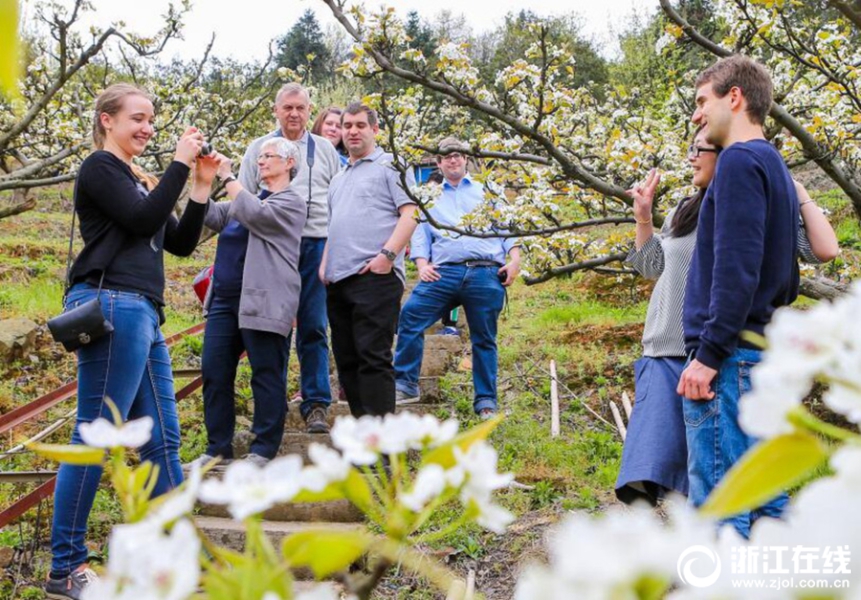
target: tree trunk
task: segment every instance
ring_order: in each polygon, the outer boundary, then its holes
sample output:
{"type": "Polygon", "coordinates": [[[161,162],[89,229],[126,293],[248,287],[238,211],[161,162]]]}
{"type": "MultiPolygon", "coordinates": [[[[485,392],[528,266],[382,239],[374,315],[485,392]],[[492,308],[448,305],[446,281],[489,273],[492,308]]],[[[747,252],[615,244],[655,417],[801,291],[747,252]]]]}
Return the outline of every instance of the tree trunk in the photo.
{"type": "Polygon", "coordinates": [[[26,199],[22,202],[8,206],[4,206],[0,207],[0,219],[12,216],[34,209],[36,206],[36,201],[33,197],[26,199]]]}
{"type": "Polygon", "coordinates": [[[847,286],[822,277],[814,278],[801,278],[799,289],[799,294],[812,299],[819,300],[833,300],[844,294],[847,290],[847,286]]]}

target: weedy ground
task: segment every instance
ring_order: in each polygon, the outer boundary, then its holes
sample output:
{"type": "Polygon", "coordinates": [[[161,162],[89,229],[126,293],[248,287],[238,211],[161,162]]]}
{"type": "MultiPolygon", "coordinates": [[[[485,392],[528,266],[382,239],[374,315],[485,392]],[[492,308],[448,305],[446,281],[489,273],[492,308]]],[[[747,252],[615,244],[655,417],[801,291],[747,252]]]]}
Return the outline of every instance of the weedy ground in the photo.
{"type": "MultiPolygon", "coordinates": [[[[531,287],[519,282],[509,291],[509,303],[499,322],[499,397],[506,419],[491,438],[500,455],[500,471],[513,471],[520,486],[501,493],[499,500],[519,517],[505,535],[495,535],[475,526],[465,527],[425,550],[463,575],[474,570],[478,589],[491,599],[510,599],[519,569],[532,560],[542,560],[546,530],[569,511],[601,512],[616,502],[613,490],[623,448],[608,405],[626,392],[633,398],[633,363],[640,355],[642,329],[651,283],[638,278],[583,273],[531,287]],[[561,436],[550,436],[550,360],[557,364],[561,413],[561,436]]],[[[71,205],[71,189],[41,190],[38,209],[0,222],[0,319],[22,316],[41,324],[60,311],[71,205]]],[[[48,571],[51,501],[46,501],[0,533],[0,600],[44,598],[40,586],[48,571]]],[[[43,325],[34,351],[0,367],[0,411],[6,412],[75,378],[74,359],[52,342],[43,325]]],[[[168,335],[202,321],[200,306],[190,287],[194,275],[214,258],[215,241],[204,242],[192,258],[166,260],[168,319],[163,331],[168,335]]],[[[858,270],[860,247],[859,224],[836,191],[817,195],[819,202],[830,209],[845,254],[820,272],[834,277],[858,270]]],[[[446,400],[440,407],[438,417],[457,416],[465,427],[475,424],[467,346],[462,362],[440,382],[446,400]]],[[[180,402],[183,462],[198,456],[206,446],[200,392],[180,402]]],[[[90,543],[94,558],[101,556],[110,527],[120,519],[119,505],[105,486],[98,493],[90,521],[90,543]]],[[[378,598],[419,600],[441,598],[426,583],[408,573],[393,572],[377,590],[378,598]]],[[[0,453],[69,414],[74,404],[67,401],[0,441],[0,453]]],[[[199,366],[202,338],[190,337],[170,349],[175,368],[199,366]]],[[[57,468],[27,453],[0,457],[1,471],[57,468]]],[[[237,386],[238,413],[247,426],[252,408],[248,366],[242,365],[237,386]]],[[[0,487],[0,507],[5,507],[34,487],[27,483],[0,487]]],[[[455,517],[456,506],[443,510],[428,527],[437,529],[455,517]]],[[[71,435],[68,421],[48,440],[63,444],[71,435]]],[[[298,386],[295,354],[291,358],[290,393],[298,386]]],[[[177,389],[188,381],[176,380],[177,389]]]]}

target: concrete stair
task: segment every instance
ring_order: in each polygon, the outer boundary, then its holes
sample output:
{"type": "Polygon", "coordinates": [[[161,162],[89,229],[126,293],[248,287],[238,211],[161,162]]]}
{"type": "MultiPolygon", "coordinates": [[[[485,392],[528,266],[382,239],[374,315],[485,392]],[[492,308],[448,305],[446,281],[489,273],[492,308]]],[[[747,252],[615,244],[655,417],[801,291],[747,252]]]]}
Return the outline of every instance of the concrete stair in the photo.
{"type": "MultiPolygon", "coordinates": [[[[325,528],[348,532],[363,527],[362,514],[346,500],[305,504],[286,504],[274,506],[264,513],[263,529],[276,545],[286,536],[302,531],[325,528]]],[[[421,380],[421,403],[399,406],[397,412],[406,410],[422,414],[434,414],[445,410],[438,378],[457,365],[465,347],[459,336],[426,335],[421,380]]],[[[216,544],[240,551],[244,549],[245,535],[243,524],[233,520],[224,506],[199,504],[196,525],[216,544]]],[[[291,403],[279,455],[298,454],[307,462],[310,443],[332,444],[330,434],[307,434],[297,403],[291,403]]],[[[250,431],[238,431],[234,439],[234,456],[242,456],[247,453],[252,439],[250,431]]],[[[330,426],[338,416],[351,414],[347,403],[333,403],[329,410],[330,426]]],[[[296,574],[297,578],[307,578],[311,574],[301,569],[296,574]]],[[[207,476],[220,477],[224,469],[215,469],[207,476]]]]}

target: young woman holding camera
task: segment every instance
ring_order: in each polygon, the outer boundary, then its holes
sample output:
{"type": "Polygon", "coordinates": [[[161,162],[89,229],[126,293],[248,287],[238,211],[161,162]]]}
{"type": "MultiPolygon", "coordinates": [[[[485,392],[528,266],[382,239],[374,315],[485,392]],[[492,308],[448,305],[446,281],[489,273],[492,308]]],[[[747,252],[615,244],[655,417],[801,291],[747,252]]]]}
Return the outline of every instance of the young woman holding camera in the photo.
{"type": "MultiPolygon", "coordinates": [[[[154,107],[147,92],[126,83],[108,87],[96,100],[93,133],[95,151],[82,162],[75,184],[75,205],[84,245],[70,272],[64,310],[68,311],[98,297],[105,318],[114,330],[78,349],[78,409],[72,444],[82,444],[79,427],[100,417],[113,421],[106,399],[113,401],[124,420],[151,417],[153,424],[151,439],[139,449],[141,460],[150,461],[159,469],[154,495],[167,492],[183,481],[179,457],[180,435],[170,359],[160,326],[164,319],[164,251],[183,257],[192,254],[202,229],[210,188],[218,166],[214,157],[198,157],[204,142],[202,133],[190,126],[177,141],[175,157],[159,180],[143,172],[132,160],[143,153],[153,135],[154,107]],[[179,220],[173,211],[194,165],[194,175],[191,200],[179,220]]],[[[77,466],[62,464],[57,477],[52,532],[52,568],[46,590],[47,598],[78,600],[95,575],[87,567],[86,526],[102,472],[100,466],[77,466]]]]}

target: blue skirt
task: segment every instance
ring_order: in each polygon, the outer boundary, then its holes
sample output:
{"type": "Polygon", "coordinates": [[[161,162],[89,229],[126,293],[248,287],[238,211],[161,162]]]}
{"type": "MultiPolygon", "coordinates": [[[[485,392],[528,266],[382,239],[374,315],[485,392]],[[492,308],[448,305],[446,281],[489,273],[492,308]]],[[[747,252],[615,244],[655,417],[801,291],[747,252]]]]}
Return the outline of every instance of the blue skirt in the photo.
{"type": "Polygon", "coordinates": [[[688,496],[686,430],[683,415],[682,397],[675,392],[685,365],[684,357],[641,357],[635,364],[635,401],[627,430],[621,466],[615,489],[617,498],[621,501],[629,504],[638,499],[643,499],[654,505],[660,498],[673,491],[688,496]]]}

